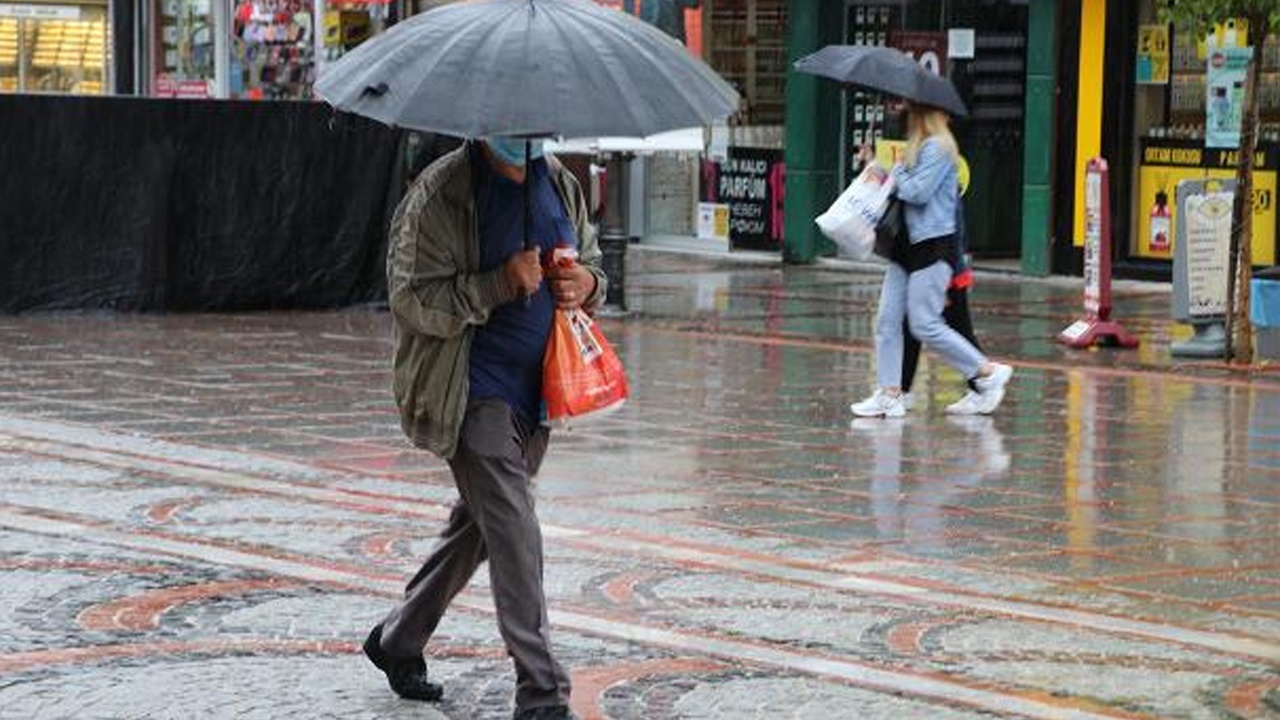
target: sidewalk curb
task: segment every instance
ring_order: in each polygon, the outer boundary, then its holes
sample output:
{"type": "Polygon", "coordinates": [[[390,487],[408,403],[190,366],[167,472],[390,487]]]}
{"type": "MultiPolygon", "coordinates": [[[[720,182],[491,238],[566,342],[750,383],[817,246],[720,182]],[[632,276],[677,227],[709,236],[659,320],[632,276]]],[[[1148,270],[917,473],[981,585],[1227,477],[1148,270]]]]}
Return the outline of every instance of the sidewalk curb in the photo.
{"type": "MultiPolygon", "coordinates": [[[[695,238],[685,238],[677,236],[650,236],[628,247],[632,251],[690,255],[748,265],[786,265],[778,253],[748,250],[729,250],[700,246],[695,238]]],[[[1070,275],[1057,275],[1039,276],[1023,274],[1016,271],[983,267],[979,263],[974,266],[974,276],[989,280],[1047,285],[1059,287],[1081,287],[1082,278],[1070,275]]],[[[869,274],[882,274],[885,263],[878,260],[859,261],[840,257],[818,257],[812,265],[824,269],[869,274]]],[[[1171,283],[1155,281],[1122,279],[1111,282],[1113,289],[1135,293],[1172,293],[1171,283]]]]}

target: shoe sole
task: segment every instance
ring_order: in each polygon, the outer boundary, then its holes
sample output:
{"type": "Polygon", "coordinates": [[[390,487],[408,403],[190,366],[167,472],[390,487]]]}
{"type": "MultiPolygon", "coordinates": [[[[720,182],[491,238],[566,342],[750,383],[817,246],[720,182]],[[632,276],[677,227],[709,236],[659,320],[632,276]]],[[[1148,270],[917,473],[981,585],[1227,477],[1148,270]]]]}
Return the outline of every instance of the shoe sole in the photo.
{"type": "Polygon", "coordinates": [[[904,418],[906,414],[905,412],[893,413],[883,412],[872,414],[866,414],[853,411],[854,415],[859,418],[872,419],[897,419],[904,418]]]}
{"type": "Polygon", "coordinates": [[[849,409],[854,416],[862,418],[901,418],[906,416],[907,408],[900,406],[897,412],[889,412],[882,410],[875,412],[858,411],[857,404],[850,404],[849,409]]]}

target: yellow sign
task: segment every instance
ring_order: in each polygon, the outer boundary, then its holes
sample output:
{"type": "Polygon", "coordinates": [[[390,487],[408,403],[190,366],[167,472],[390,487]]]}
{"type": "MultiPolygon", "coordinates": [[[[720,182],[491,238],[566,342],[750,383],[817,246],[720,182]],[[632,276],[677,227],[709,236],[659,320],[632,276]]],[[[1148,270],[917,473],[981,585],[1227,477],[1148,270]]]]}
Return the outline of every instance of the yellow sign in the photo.
{"type": "MultiPolygon", "coordinates": [[[[1132,256],[1157,259],[1172,259],[1177,227],[1175,193],[1178,183],[1184,180],[1235,179],[1237,151],[1207,149],[1193,143],[1175,144],[1168,141],[1146,141],[1142,147],[1142,163],[1139,169],[1136,233],[1129,244],[1132,256]]],[[[1278,152],[1260,152],[1255,159],[1252,194],[1252,244],[1253,262],[1258,265],[1276,265],[1277,216],[1278,152]]]]}
{"type": "Polygon", "coordinates": [[[1139,26],[1136,71],[1137,75],[1136,80],[1138,84],[1167,84],[1169,80],[1170,58],[1170,41],[1168,25],[1160,24],[1139,26]]]}
{"type": "MultiPolygon", "coordinates": [[[[886,170],[903,161],[907,144],[905,141],[884,139],[880,138],[876,142],[875,162],[886,170]]],[[[966,159],[961,155],[958,170],[958,181],[961,194],[967,193],[971,176],[970,167],[966,159]]]]}

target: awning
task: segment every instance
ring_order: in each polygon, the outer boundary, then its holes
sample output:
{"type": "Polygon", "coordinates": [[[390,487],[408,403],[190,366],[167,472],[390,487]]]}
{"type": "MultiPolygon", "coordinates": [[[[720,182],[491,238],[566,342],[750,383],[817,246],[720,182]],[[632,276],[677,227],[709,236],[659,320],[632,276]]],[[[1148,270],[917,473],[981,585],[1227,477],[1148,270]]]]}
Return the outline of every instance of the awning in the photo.
{"type": "Polygon", "coordinates": [[[647,154],[667,152],[679,152],[698,153],[704,151],[706,142],[703,128],[695,127],[652,135],[647,137],[606,137],[567,139],[559,142],[548,142],[545,149],[549,152],[563,154],[592,154],[614,152],[629,152],[639,154],[647,154]]]}

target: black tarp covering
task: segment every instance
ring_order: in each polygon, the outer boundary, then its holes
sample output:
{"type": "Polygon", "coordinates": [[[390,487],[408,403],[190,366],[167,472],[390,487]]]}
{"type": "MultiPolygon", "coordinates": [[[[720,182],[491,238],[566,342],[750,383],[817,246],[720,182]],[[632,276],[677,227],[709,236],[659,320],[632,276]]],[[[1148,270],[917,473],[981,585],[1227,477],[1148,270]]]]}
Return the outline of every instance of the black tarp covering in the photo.
{"type": "Polygon", "coordinates": [[[136,311],[178,311],[335,307],[385,298],[384,269],[387,225],[401,188],[397,131],[353,116],[337,116],[320,103],[269,103],[0,95],[0,311],[103,308],[136,311]]]}

